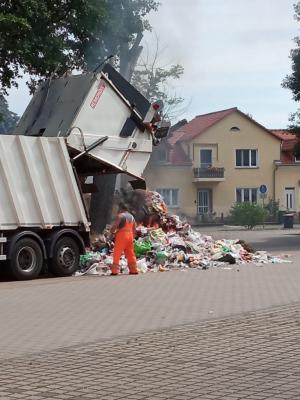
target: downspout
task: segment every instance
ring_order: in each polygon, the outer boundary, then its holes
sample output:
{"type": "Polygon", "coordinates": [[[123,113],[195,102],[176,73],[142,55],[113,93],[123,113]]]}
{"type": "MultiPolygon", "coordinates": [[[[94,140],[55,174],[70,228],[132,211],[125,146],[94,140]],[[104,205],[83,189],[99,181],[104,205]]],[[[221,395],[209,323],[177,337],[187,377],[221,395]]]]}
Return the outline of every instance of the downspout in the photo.
{"type": "MultiPolygon", "coordinates": [[[[276,190],[276,172],[278,169],[278,165],[275,164],[275,160],[274,159],[275,168],[274,166],[273,175],[273,201],[277,201],[275,200],[276,190]]],[[[282,145],[283,141],[281,141],[280,144],[280,160],[282,160],[282,145]]]]}
{"type": "Polygon", "coordinates": [[[273,197],[272,195],[273,201],[275,201],[276,189],[276,172],[278,169],[278,165],[275,165],[273,171],[273,197]]]}

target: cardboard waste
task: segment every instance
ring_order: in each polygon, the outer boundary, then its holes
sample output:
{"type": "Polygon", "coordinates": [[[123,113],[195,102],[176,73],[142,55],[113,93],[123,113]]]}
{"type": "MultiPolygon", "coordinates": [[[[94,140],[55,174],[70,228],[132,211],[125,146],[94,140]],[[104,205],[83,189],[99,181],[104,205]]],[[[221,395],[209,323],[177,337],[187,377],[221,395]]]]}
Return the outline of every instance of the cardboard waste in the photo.
{"type": "MultiPolygon", "coordinates": [[[[134,214],[138,223],[134,247],[137,260],[137,266],[140,273],[153,272],[163,272],[173,270],[199,269],[203,270],[215,267],[223,267],[228,269],[229,265],[252,263],[258,266],[268,263],[291,263],[286,257],[278,258],[265,251],[256,251],[247,243],[239,239],[233,240],[226,239],[214,240],[211,236],[202,234],[194,230],[188,223],[181,221],[178,216],[168,214],[166,205],[160,195],[155,192],[141,191],[137,194],[133,193],[133,197],[137,200],[138,208],[133,208],[131,203],[130,211],[134,214]],[[147,203],[140,201],[143,195],[147,203]]],[[[80,269],[75,276],[87,275],[110,275],[110,268],[114,243],[108,228],[94,240],[91,251],[80,257],[80,269]]],[[[122,256],[120,263],[121,274],[129,274],[126,257],[122,256]]]]}

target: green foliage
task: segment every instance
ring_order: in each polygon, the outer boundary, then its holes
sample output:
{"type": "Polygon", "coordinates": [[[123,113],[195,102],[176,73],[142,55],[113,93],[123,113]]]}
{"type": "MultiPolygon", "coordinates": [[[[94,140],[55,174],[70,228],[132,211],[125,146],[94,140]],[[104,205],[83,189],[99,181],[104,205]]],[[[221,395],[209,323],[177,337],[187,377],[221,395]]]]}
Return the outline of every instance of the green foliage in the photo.
{"type": "Polygon", "coordinates": [[[16,114],[10,111],[9,110],[7,102],[4,96],[0,95],[0,134],[8,134],[12,132],[19,118],[16,114]]]}
{"type": "Polygon", "coordinates": [[[168,68],[164,68],[158,67],[152,68],[146,65],[144,67],[140,68],[135,71],[133,76],[132,83],[143,93],[145,97],[152,101],[159,99],[165,100],[166,104],[171,105],[180,103],[184,99],[173,97],[167,97],[166,91],[164,89],[168,84],[169,80],[179,79],[184,71],[183,67],[179,63],[168,68]]]}
{"type": "MultiPolygon", "coordinates": [[[[300,156],[300,142],[296,143],[293,149],[293,153],[295,157],[299,158],[300,156]]],[[[298,132],[297,135],[299,136],[298,132]]]]}
{"type": "Polygon", "coordinates": [[[149,23],[145,17],[151,10],[156,10],[159,4],[156,0],[10,0],[0,0],[0,78],[1,92],[5,94],[12,85],[17,86],[16,80],[24,71],[34,78],[28,82],[29,87],[34,90],[37,79],[51,76],[54,73],[61,74],[69,70],[77,68],[92,70],[109,54],[119,55],[123,44],[128,45],[134,41],[135,35],[150,27],[149,23]]]}
{"type": "Polygon", "coordinates": [[[275,216],[277,212],[278,214],[279,208],[279,201],[276,201],[270,198],[267,204],[265,204],[264,208],[268,211],[270,215],[274,215],[275,216]]]}
{"type": "MultiPolygon", "coordinates": [[[[283,87],[291,90],[293,94],[293,98],[297,103],[300,99],[300,37],[296,37],[294,40],[296,44],[295,48],[291,50],[290,55],[291,60],[292,64],[292,73],[286,76],[282,84],[283,87]]],[[[299,108],[296,112],[291,114],[290,118],[290,122],[289,129],[290,131],[299,135],[300,133],[300,112],[299,108]]],[[[294,4],[294,9],[295,13],[294,16],[297,21],[300,21],[300,0],[298,3],[294,4]]],[[[296,156],[300,156],[300,146],[295,146],[294,153],[296,156]]]]}
{"type": "Polygon", "coordinates": [[[267,214],[268,221],[277,221],[278,217],[279,209],[279,201],[276,201],[272,199],[269,199],[268,203],[264,205],[264,209],[267,211],[268,215],[267,214]]]}
{"type": "Polygon", "coordinates": [[[0,0],[0,81],[4,94],[12,85],[16,85],[16,80],[23,70],[31,75],[42,77],[49,76],[55,71],[59,73],[83,65],[86,48],[92,44],[101,43],[100,28],[105,22],[105,0],[0,0]]]}
{"type": "MultiPolygon", "coordinates": [[[[285,78],[283,82],[283,87],[290,89],[292,91],[294,100],[299,102],[300,98],[300,38],[296,37],[294,40],[296,44],[296,48],[292,49],[290,55],[292,62],[292,73],[285,78]]],[[[300,1],[294,5],[295,17],[296,21],[300,21],[300,1]]]]}
{"type": "Polygon", "coordinates": [[[247,202],[241,203],[236,203],[231,207],[230,212],[230,218],[234,224],[243,226],[248,229],[252,229],[256,226],[262,224],[266,218],[267,212],[264,208],[259,205],[253,203],[247,202]]]}

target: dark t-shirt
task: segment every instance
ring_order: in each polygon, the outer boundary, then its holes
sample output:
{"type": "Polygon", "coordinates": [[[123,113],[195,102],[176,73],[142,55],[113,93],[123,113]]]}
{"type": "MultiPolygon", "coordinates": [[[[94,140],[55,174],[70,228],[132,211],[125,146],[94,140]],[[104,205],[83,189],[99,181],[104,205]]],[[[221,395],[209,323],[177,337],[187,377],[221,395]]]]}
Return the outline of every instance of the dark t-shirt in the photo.
{"type": "Polygon", "coordinates": [[[133,215],[128,212],[124,212],[120,214],[119,213],[119,217],[120,221],[118,227],[118,229],[122,229],[126,224],[127,223],[134,223],[135,221],[133,215]]]}

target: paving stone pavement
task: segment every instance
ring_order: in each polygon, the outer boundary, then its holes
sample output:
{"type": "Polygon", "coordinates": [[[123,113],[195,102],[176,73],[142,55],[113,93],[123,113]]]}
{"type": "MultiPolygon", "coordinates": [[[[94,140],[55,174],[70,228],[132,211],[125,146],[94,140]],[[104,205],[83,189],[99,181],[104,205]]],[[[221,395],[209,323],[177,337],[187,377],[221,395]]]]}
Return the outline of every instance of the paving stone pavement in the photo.
{"type": "Polygon", "coordinates": [[[0,358],[42,351],[46,351],[87,342],[172,327],[176,325],[217,318],[296,302],[300,302],[300,261],[298,257],[293,264],[272,264],[259,267],[252,265],[244,265],[227,270],[222,269],[178,271],[131,276],[107,277],[88,277],[57,279],[46,279],[27,282],[0,282],[0,358]]]}
{"type": "Polygon", "coordinates": [[[270,399],[275,400],[300,399],[300,303],[218,320],[201,322],[174,328],[70,347],[48,352],[42,352],[30,356],[5,359],[0,360],[0,399],[49,400],[127,399],[136,400],[148,399],[155,400],[171,399],[176,400],[200,399],[207,400],[261,400],[270,399]]]}
{"type": "Polygon", "coordinates": [[[224,269],[177,271],[166,273],[101,278],[97,277],[46,279],[24,282],[0,282],[0,399],[48,400],[127,399],[172,399],[235,400],[239,399],[258,400],[271,400],[300,399],[300,246],[300,231],[271,232],[219,232],[220,237],[239,237],[255,243],[263,249],[292,253],[293,264],[271,264],[259,267],[250,264],[224,269]]]}

